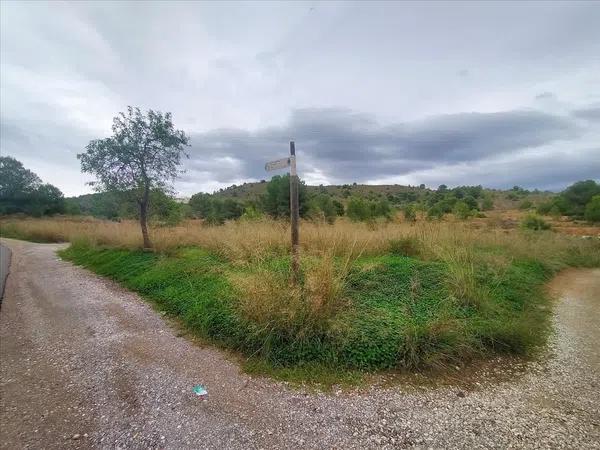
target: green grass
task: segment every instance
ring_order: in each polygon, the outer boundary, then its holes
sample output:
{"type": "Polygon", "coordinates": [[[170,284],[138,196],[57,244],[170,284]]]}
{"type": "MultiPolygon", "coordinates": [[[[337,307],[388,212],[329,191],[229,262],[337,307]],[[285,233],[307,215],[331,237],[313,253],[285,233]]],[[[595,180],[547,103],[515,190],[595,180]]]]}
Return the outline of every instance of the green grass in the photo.
{"type": "MultiPolygon", "coordinates": [[[[548,334],[550,306],[542,286],[554,273],[550,267],[532,260],[513,261],[501,269],[489,264],[480,264],[472,271],[460,272],[448,262],[420,260],[395,254],[360,258],[353,262],[343,279],[340,295],[344,302],[324,315],[317,315],[304,305],[307,297],[287,295],[288,258],[273,257],[251,266],[237,266],[207,251],[197,248],[186,248],[165,254],[75,244],[60,253],[62,257],[115,280],[154,302],[158,308],[178,318],[195,334],[214,343],[246,355],[246,370],[269,374],[288,381],[317,381],[328,384],[342,380],[355,380],[360,372],[389,369],[415,369],[460,364],[469,359],[500,353],[527,355],[539,348],[548,334]],[[249,275],[257,276],[259,284],[273,282],[276,289],[272,314],[249,315],[242,301],[248,294],[234,280],[249,275]],[[457,290],[453,281],[470,276],[472,286],[465,292],[457,290]]],[[[303,263],[306,272],[319,261],[307,257],[303,263]]],[[[335,259],[334,264],[339,269],[343,262],[335,259]]]]}

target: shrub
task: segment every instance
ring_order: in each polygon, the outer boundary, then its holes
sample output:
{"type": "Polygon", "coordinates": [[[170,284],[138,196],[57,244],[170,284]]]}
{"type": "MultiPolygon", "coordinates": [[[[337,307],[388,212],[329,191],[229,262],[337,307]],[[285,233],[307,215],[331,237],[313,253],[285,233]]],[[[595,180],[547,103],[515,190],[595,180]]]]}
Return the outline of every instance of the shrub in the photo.
{"type": "Polygon", "coordinates": [[[550,209],[548,213],[550,216],[556,219],[560,218],[561,214],[561,212],[557,205],[553,205],[550,209]]]}
{"type": "Polygon", "coordinates": [[[549,224],[541,217],[535,214],[530,214],[525,217],[521,223],[522,228],[538,231],[543,230],[547,230],[551,228],[549,224]]]}
{"type": "Polygon", "coordinates": [[[472,210],[466,202],[462,201],[458,201],[455,205],[453,209],[453,212],[455,216],[459,219],[463,220],[468,218],[472,216],[473,214],[472,210]]]}
{"type": "Polygon", "coordinates": [[[533,203],[529,200],[523,200],[519,205],[519,209],[523,210],[527,210],[533,207],[533,203]]]}
{"type": "Polygon", "coordinates": [[[491,196],[485,196],[483,200],[481,205],[481,209],[485,211],[492,210],[494,207],[493,198],[492,200],[491,196]]]}
{"type": "Polygon", "coordinates": [[[585,219],[590,222],[595,223],[600,222],[600,195],[595,195],[586,206],[585,211],[585,219]]]}
{"type": "Polygon", "coordinates": [[[403,212],[405,220],[409,222],[415,222],[416,220],[416,209],[414,205],[410,204],[404,208],[403,212]]]}
{"type": "Polygon", "coordinates": [[[557,199],[559,207],[564,214],[583,217],[586,206],[595,195],[600,195],[600,185],[593,180],[586,180],[577,182],[570,186],[561,193],[557,199]]]}
{"type": "Polygon", "coordinates": [[[445,212],[443,208],[441,207],[439,203],[437,203],[427,210],[427,218],[430,219],[440,219],[444,216],[445,212]]]}

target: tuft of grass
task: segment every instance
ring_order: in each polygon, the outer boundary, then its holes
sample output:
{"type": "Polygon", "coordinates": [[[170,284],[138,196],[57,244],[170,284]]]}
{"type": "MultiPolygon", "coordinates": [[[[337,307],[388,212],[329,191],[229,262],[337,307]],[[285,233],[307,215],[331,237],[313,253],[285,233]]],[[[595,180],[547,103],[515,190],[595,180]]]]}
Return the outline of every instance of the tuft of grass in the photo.
{"type": "Polygon", "coordinates": [[[536,214],[529,214],[521,221],[521,226],[522,228],[536,231],[547,230],[551,229],[551,226],[540,216],[536,214]]]}
{"type": "Polygon", "coordinates": [[[393,239],[389,241],[389,253],[400,256],[405,256],[414,257],[420,255],[420,245],[417,239],[413,237],[403,237],[405,238],[393,239]]]}

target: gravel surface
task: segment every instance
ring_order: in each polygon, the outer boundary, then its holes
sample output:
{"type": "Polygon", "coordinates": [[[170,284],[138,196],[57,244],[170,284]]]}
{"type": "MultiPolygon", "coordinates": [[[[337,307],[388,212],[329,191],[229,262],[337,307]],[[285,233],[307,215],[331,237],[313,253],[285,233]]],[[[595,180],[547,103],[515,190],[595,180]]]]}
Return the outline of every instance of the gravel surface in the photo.
{"type": "Polygon", "coordinates": [[[561,298],[556,307],[555,332],[543,362],[512,364],[499,360],[473,370],[456,370],[442,382],[415,383],[378,377],[376,384],[360,389],[318,393],[241,373],[238,365],[222,351],[192,343],[136,295],[67,262],[59,260],[54,252],[62,245],[36,244],[4,239],[2,243],[13,249],[12,263],[0,316],[0,448],[225,448],[229,449],[290,448],[512,448],[600,448],[600,328],[600,270],[566,271],[556,278],[549,287],[561,298]],[[193,395],[191,387],[200,383],[208,387],[209,399],[204,401],[193,395]]]}

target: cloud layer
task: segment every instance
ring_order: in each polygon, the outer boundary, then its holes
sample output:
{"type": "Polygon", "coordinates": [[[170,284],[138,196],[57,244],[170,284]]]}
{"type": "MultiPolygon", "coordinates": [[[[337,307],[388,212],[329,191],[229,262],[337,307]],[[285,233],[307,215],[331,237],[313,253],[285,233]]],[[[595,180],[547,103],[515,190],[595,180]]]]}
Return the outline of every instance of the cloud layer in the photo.
{"type": "Polygon", "coordinates": [[[286,155],[289,139],[296,139],[301,173],[311,183],[378,182],[438,185],[481,184],[494,187],[522,186],[557,189],[581,178],[599,178],[600,168],[600,6],[594,3],[560,2],[523,4],[487,3],[422,4],[404,3],[195,3],[191,2],[51,3],[1,2],[0,153],[14,155],[42,177],[72,195],[88,191],[76,157],[90,139],[108,136],[112,117],[130,105],[173,112],[176,125],[192,137],[191,157],[186,163],[187,172],[175,186],[183,195],[269,177],[263,163],[286,155]]]}

